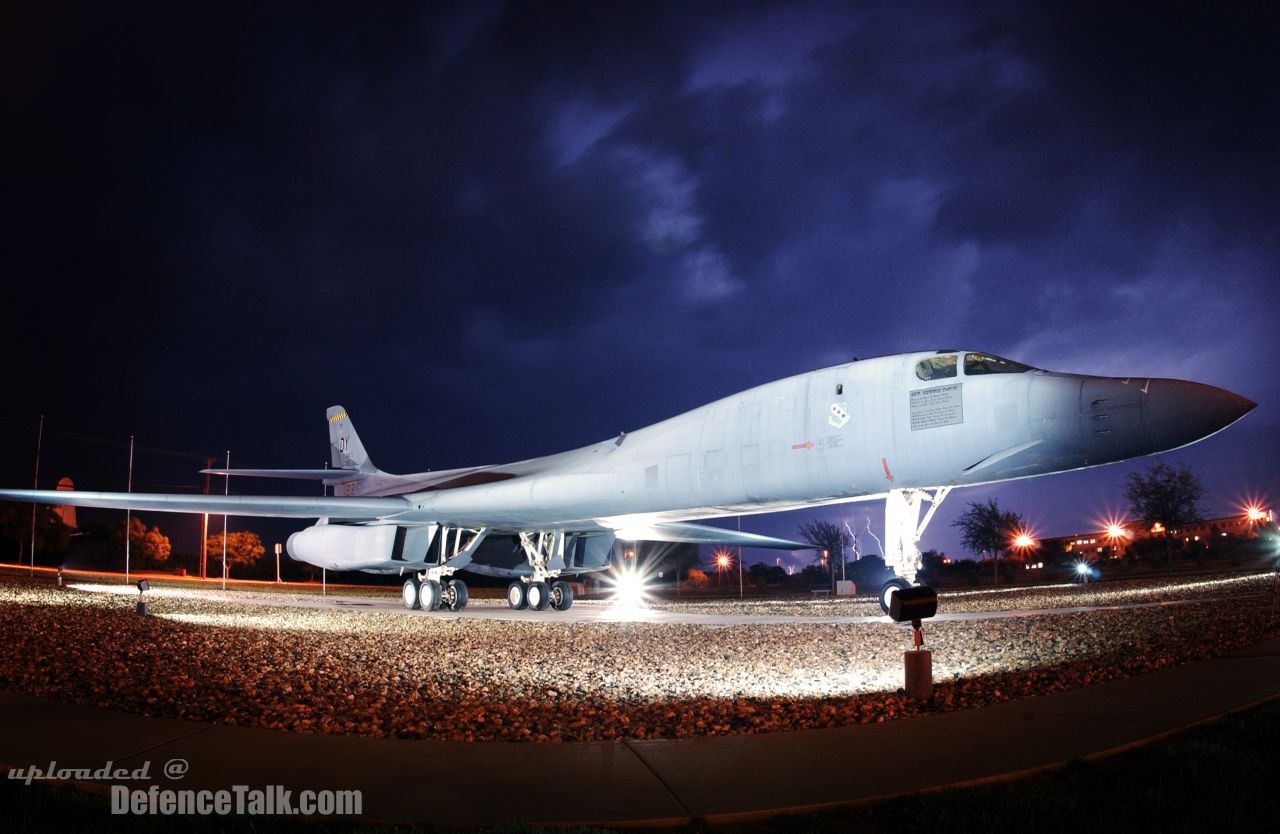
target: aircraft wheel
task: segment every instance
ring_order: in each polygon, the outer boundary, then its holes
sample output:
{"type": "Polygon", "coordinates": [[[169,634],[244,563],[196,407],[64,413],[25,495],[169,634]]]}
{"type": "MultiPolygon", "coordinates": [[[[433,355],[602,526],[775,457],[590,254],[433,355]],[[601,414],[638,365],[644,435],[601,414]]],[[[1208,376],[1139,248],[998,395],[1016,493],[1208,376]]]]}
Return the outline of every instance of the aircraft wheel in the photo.
{"type": "Polygon", "coordinates": [[[442,591],[439,583],[433,580],[426,580],[421,583],[419,593],[421,608],[425,610],[437,610],[440,606],[442,595],[442,591]]]}
{"type": "Polygon", "coordinates": [[[518,581],[514,581],[508,586],[507,593],[507,599],[510,608],[514,610],[522,610],[526,608],[528,603],[526,591],[524,583],[518,581]]]}
{"type": "Polygon", "coordinates": [[[909,582],[900,577],[896,577],[885,582],[880,591],[879,598],[881,608],[885,614],[889,614],[891,597],[894,592],[911,587],[909,582]]]}
{"type": "Polygon", "coordinates": [[[447,584],[451,590],[452,600],[450,606],[451,610],[456,611],[460,611],[466,608],[469,600],[469,594],[467,585],[462,580],[452,580],[447,584]]]}
{"type": "Polygon", "coordinates": [[[411,610],[416,610],[420,608],[419,588],[419,584],[416,579],[411,577],[404,582],[402,588],[402,600],[405,608],[411,610]]]}
{"type": "Polygon", "coordinates": [[[572,606],[573,600],[573,595],[572,588],[568,582],[561,580],[553,583],[550,587],[550,604],[553,609],[557,611],[563,611],[567,610],[572,606]]]}
{"type": "Polygon", "coordinates": [[[528,607],[533,610],[542,611],[548,607],[550,600],[550,593],[546,583],[540,581],[530,583],[527,592],[528,607]]]}

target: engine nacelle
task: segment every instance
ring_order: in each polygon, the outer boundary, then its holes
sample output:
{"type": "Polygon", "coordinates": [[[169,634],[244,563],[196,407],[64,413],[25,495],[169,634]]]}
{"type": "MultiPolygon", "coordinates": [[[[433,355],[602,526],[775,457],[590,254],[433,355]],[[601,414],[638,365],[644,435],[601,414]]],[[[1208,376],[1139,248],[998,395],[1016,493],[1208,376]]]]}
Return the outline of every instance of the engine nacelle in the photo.
{"type": "Polygon", "coordinates": [[[391,525],[354,525],[322,524],[312,526],[291,535],[287,541],[287,552],[292,559],[331,570],[354,570],[361,566],[391,561],[396,544],[398,527],[391,525]]]}

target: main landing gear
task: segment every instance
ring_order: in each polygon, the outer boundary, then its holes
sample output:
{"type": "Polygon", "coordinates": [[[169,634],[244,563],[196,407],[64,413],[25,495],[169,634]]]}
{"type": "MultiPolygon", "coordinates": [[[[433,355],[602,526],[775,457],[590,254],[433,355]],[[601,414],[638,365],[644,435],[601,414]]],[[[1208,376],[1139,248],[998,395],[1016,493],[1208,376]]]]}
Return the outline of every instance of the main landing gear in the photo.
{"type": "Polygon", "coordinates": [[[574,598],[572,588],[567,581],[557,580],[550,582],[517,580],[508,585],[507,596],[508,606],[514,610],[522,610],[527,609],[541,611],[551,608],[556,611],[566,611],[572,606],[574,598]]]}
{"type": "MultiPolygon", "coordinates": [[[[487,536],[487,528],[467,529],[433,525],[430,534],[432,540],[439,543],[438,562],[426,563],[426,567],[405,579],[402,586],[402,601],[405,608],[412,610],[438,610],[461,611],[467,606],[469,598],[468,588],[462,580],[448,578],[454,573],[470,564],[472,556],[487,536]]],[[[428,552],[432,543],[426,545],[428,552]]]]}
{"type": "Polygon", "coordinates": [[[428,578],[424,580],[414,577],[408,577],[402,585],[402,601],[406,609],[415,610],[439,610],[460,611],[466,607],[469,599],[468,588],[463,581],[455,579],[436,580],[428,578]]]}
{"type": "Polygon", "coordinates": [[[565,555],[566,535],[562,530],[534,534],[520,533],[519,539],[531,571],[531,576],[514,581],[508,586],[507,599],[509,607],[514,610],[529,609],[539,611],[547,610],[564,611],[571,607],[574,599],[572,589],[568,582],[558,578],[565,567],[565,555]]]}
{"type": "Polygon", "coordinates": [[[938,507],[950,492],[951,487],[939,487],[932,490],[922,489],[891,489],[886,499],[885,516],[885,563],[896,574],[880,588],[879,601],[884,613],[889,613],[892,594],[914,584],[922,563],[918,543],[938,507]],[[930,505],[922,520],[919,515],[922,504],[927,501],[930,505]]]}

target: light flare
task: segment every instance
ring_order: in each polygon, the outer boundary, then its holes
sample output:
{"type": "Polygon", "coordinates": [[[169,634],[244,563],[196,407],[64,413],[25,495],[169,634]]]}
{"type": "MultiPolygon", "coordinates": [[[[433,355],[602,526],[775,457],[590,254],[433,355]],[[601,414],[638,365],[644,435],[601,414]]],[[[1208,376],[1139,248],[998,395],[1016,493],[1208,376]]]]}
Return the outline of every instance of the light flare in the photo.
{"type": "Polygon", "coordinates": [[[604,582],[612,587],[611,602],[615,608],[626,609],[633,609],[645,607],[648,600],[648,590],[649,578],[648,571],[631,563],[620,565],[611,574],[604,577],[604,582]]]}

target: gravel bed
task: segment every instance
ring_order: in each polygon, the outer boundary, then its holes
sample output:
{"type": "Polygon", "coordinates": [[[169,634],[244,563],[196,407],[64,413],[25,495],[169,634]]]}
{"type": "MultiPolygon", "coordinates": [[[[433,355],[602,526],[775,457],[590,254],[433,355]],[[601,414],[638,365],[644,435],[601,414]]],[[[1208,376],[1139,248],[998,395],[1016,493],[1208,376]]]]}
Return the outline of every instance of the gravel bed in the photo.
{"type": "MultiPolygon", "coordinates": [[[[995,588],[960,591],[950,590],[939,591],[939,613],[976,613],[1014,610],[1105,606],[1193,599],[1209,596],[1228,595],[1270,587],[1277,581],[1275,572],[1180,579],[1150,579],[995,588]]],[[[859,596],[852,598],[834,598],[763,600],[656,601],[650,604],[655,609],[677,612],[735,615],[825,616],[841,617],[882,615],[876,596],[859,596]]]]}
{"type": "MultiPolygon", "coordinates": [[[[910,630],[891,623],[774,623],[731,626],[617,622],[577,623],[458,620],[354,608],[340,611],[265,607],[251,602],[162,597],[151,600],[154,617],[137,617],[133,597],[55,589],[11,579],[0,583],[0,688],[59,700],[160,716],[301,731],[435,739],[533,741],[676,737],[841,726],[970,707],[1062,690],[1215,655],[1280,634],[1280,610],[1272,574],[1222,582],[1085,590],[1064,604],[1116,604],[1115,593],[1134,593],[1125,602],[1198,599],[1175,607],[1100,611],[977,621],[934,622],[925,629],[934,664],[935,696],[928,704],[912,704],[901,692],[902,652],[910,647],[910,630]]],[[[1023,609],[1027,599],[1059,598],[1055,589],[1031,589],[1011,598],[1023,609]]]]}

